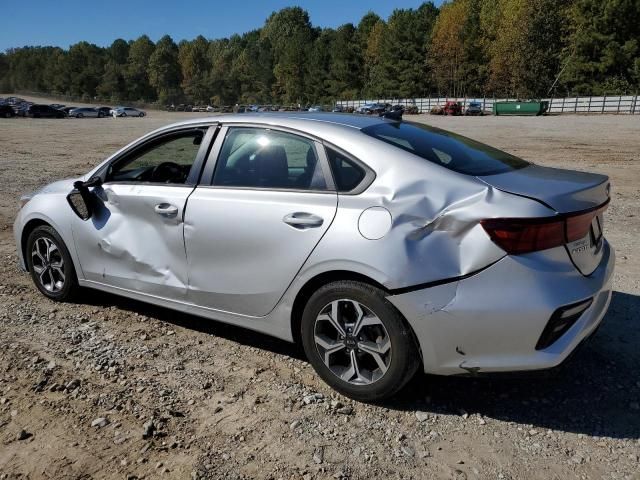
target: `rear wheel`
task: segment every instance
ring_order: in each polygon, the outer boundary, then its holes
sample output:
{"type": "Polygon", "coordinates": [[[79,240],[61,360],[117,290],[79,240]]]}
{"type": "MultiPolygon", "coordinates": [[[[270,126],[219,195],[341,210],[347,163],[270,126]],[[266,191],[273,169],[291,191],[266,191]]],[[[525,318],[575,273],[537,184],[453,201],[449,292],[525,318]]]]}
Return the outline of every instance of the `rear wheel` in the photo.
{"type": "Polygon", "coordinates": [[[403,317],[386,298],[382,290],[364,283],[352,281],[338,281],[323,286],[310,297],[303,314],[301,332],[304,349],[308,359],[318,374],[334,389],[347,396],[360,401],[378,401],[389,397],[398,392],[414,375],[419,364],[419,353],[412,333],[403,317]]]}
{"type": "Polygon", "coordinates": [[[79,288],[72,261],[68,249],[55,229],[47,225],[43,225],[35,228],[28,237],[26,248],[26,257],[27,265],[36,286],[44,295],[53,300],[64,301],[71,299],[79,288]]]}
{"type": "Polygon", "coordinates": [[[75,116],[78,118],[82,118],[85,116],[81,113],[79,113],[75,116]]]}
{"type": "Polygon", "coordinates": [[[144,117],[145,115],[145,113],[144,112],[140,112],[139,117],[144,117]]]}

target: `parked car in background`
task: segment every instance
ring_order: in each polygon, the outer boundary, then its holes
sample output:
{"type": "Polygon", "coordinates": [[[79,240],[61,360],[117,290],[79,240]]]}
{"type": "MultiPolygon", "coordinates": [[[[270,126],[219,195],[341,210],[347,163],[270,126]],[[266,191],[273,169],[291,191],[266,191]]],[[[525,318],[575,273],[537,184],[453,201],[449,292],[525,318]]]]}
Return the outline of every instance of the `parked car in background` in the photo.
{"type": "Polygon", "coordinates": [[[310,112],[323,112],[324,110],[325,109],[321,106],[317,105],[313,106],[312,106],[307,110],[310,112]]]}
{"type": "Polygon", "coordinates": [[[452,101],[447,101],[445,104],[443,109],[444,115],[448,115],[457,116],[462,114],[462,106],[460,102],[452,101]]]}
{"type": "Polygon", "coordinates": [[[401,121],[405,110],[404,106],[399,104],[391,106],[381,113],[379,115],[384,118],[395,121],[401,121]]]}
{"type": "Polygon", "coordinates": [[[94,108],[88,107],[79,107],[73,109],[69,111],[68,116],[76,118],[82,118],[86,117],[97,118],[98,116],[98,110],[94,108]]]}
{"type": "Polygon", "coordinates": [[[98,117],[101,118],[111,115],[111,107],[97,107],[96,109],[98,113],[98,117]]]}
{"type": "Polygon", "coordinates": [[[27,117],[28,112],[29,108],[34,104],[31,102],[20,102],[22,103],[14,104],[10,104],[13,109],[17,117],[18,116],[23,117],[27,117]]]}
{"type": "Polygon", "coordinates": [[[383,112],[387,109],[389,105],[380,103],[372,103],[370,104],[366,104],[360,107],[356,111],[356,113],[365,114],[379,114],[383,112]]]}
{"type": "Polygon", "coordinates": [[[332,110],[332,112],[336,113],[340,113],[344,112],[344,108],[340,105],[335,105],[332,110]]]}
{"type": "Polygon", "coordinates": [[[59,104],[55,103],[53,104],[48,105],[58,110],[60,110],[66,106],[63,104],[59,104]]]}
{"type": "Polygon", "coordinates": [[[465,110],[464,115],[469,116],[480,116],[484,115],[483,107],[481,102],[477,102],[473,101],[475,102],[470,102],[465,110]]]}
{"type": "Polygon", "coordinates": [[[115,117],[143,117],[147,114],[145,112],[136,108],[130,107],[118,107],[111,111],[115,111],[115,117]]]}
{"type": "Polygon", "coordinates": [[[34,104],[26,110],[26,115],[31,118],[65,118],[66,114],[62,111],[54,108],[48,105],[34,104]]]}
{"type": "MultiPolygon", "coordinates": [[[[5,99],[5,103],[12,105],[18,105],[26,102],[25,100],[19,97],[11,96],[12,97],[8,97],[5,99]]],[[[29,102],[27,103],[31,103],[33,102],[29,102]]]]}
{"type": "Polygon", "coordinates": [[[11,118],[15,116],[16,115],[14,110],[10,105],[6,104],[0,104],[0,117],[5,118],[11,118]]]}

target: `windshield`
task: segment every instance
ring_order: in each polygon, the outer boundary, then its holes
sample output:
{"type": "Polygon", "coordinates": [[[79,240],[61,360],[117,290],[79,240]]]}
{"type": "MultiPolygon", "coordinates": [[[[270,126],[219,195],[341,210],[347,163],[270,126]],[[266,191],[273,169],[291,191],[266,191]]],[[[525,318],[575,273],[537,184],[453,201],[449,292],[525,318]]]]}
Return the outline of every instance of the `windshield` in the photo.
{"type": "Polygon", "coordinates": [[[361,129],[363,133],[380,140],[446,168],[460,173],[477,176],[499,174],[527,166],[528,162],[492,147],[459,135],[422,124],[402,122],[396,123],[382,123],[361,129]]]}

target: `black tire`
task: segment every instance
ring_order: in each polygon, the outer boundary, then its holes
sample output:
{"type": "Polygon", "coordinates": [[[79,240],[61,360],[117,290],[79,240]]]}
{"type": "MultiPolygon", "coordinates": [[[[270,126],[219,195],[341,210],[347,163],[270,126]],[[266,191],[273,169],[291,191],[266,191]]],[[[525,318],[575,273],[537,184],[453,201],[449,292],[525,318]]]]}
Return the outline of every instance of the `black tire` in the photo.
{"type": "Polygon", "coordinates": [[[105,115],[101,112],[98,113],[98,118],[103,118],[104,116],[105,115]]]}
{"type": "Polygon", "coordinates": [[[414,335],[403,316],[386,298],[385,292],[371,285],[355,281],[336,281],[323,286],[310,297],[304,309],[301,325],[301,336],[304,350],[309,361],[321,378],[334,389],[346,396],[359,401],[376,402],[390,397],[400,391],[415,374],[420,364],[419,352],[414,335]],[[326,365],[314,340],[317,317],[332,301],[345,299],[355,301],[369,309],[382,323],[391,343],[389,362],[387,370],[379,379],[367,384],[357,384],[343,380],[326,365]]]}
{"type": "Polygon", "coordinates": [[[127,114],[123,112],[120,116],[121,117],[127,117],[127,114]]]}
{"type": "MultiPolygon", "coordinates": [[[[59,234],[51,226],[43,225],[35,228],[30,234],[27,240],[25,255],[28,269],[34,283],[40,292],[50,299],[57,301],[69,301],[74,297],[79,288],[73,262],[67,248],[59,234]],[[60,288],[56,290],[47,288],[41,279],[34,266],[34,256],[32,253],[36,242],[48,241],[53,243],[57,248],[58,252],[57,254],[52,250],[50,262],[49,264],[52,265],[61,258],[63,262],[61,270],[64,272],[64,280],[60,288]]],[[[52,284],[61,278],[58,272],[53,272],[54,277],[48,277],[52,284]]],[[[49,271],[54,270],[50,266],[49,271]]],[[[48,274],[43,275],[46,278],[48,274]]]]}
{"type": "Polygon", "coordinates": [[[81,113],[78,113],[76,116],[76,118],[82,118],[85,116],[81,113]]]}
{"type": "Polygon", "coordinates": [[[145,115],[144,111],[143,113],[142,111],[139,115],[139,117],[144,117],[145,115]]]}

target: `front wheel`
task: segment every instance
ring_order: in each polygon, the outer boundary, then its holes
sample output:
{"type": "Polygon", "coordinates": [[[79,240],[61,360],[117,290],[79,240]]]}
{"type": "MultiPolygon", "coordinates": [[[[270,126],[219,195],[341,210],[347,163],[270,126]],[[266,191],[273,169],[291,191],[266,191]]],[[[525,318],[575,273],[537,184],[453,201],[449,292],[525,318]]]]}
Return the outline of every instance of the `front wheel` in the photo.
{"type": "Polygon", "coordinates": [[[139,115],[139,117],[144,117],[145,115],[144,111],[143,113],[142,111],[139,115]]]}
{"type": "Polygon", "coordinates": [[[301,336],[306,356],[320,377],[337,391],[355,400],[371,402],[383,400],[397,393],[414,375],[419,365],[419,353],[413,334],[403,317],[387,299],[383,291],[370,285],[354,281],[338,281],[323,286],[311,296],[304,310],[301,328],[301,336]]]}
{"type": "Polygon", "coordinates": [[[25,253],[28,269],[37,288],[47,297],[56,301],[65,301],[70,300],[79,288],[71,257],[66,246],[56,230],[47,225],[36,227],[28,237],[25,253]]]}

